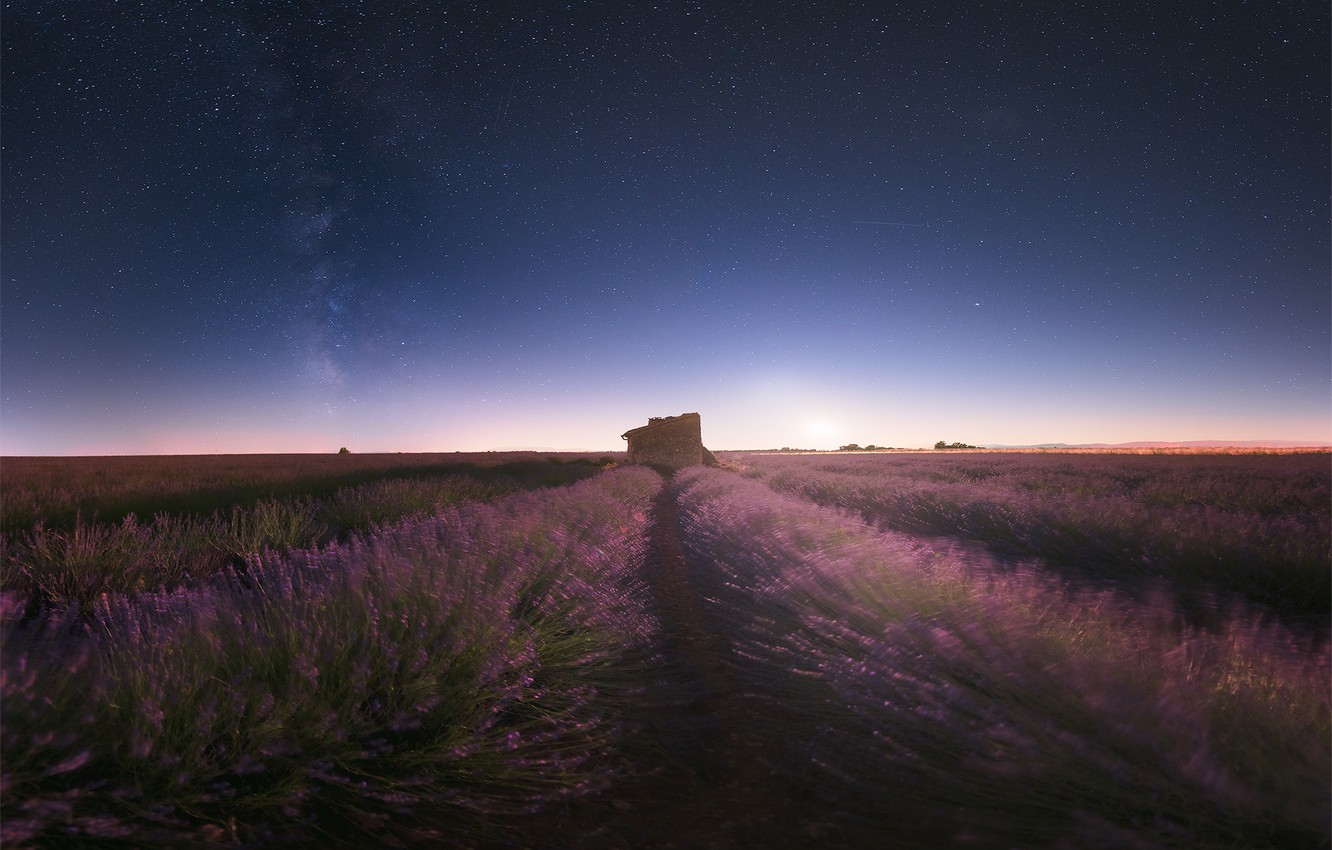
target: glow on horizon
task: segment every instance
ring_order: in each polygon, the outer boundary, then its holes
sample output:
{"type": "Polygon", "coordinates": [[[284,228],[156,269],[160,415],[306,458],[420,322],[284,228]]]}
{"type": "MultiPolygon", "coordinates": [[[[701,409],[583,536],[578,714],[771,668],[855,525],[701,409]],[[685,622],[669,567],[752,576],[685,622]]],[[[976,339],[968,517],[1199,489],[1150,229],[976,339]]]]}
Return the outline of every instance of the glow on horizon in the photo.
{"type": "Polygon", "coordinates": [[[190,25],[164,27],[149,6],[98,3],[64,19],[22,2],[6,8],[4,128],[0,455],[30,455],[538,450],[618,451],[622,432],[652,417],[699,411],[709,448],[972,445],[1204,440],[1332,442],[1332,295],[1329,291],[1327,85],[1305,69],[1327,64],[1326,15],[1284,28],[1279,51],[1243,4],[1223,4],[1203,19],[1128,19],[1088,41],[1101,13],[974,20],[951,4],[924,4],[891,26],[865,26],[880,13],[861,4],[808,5],[765,26],[748,25],[721,7],[627,6],[615,17],[578,4],[553,4],[502,27],[492,14],[367,16],[336,3],[315,23],[298,8],[191,3],[190,25]],[[1113,69],[1130,53],[1150,87],[1130,85],[1113,69]],[[1227,67],[1246,55],[1245,74],[1198,74],[1227,67]],[[1202,52],[1172,49],[1186,35],[1202,52]],[[923,71],[903,76],[903,55],[923,71]]]}
{"type": "MultiPolygon", "coordinates": [[[[648,417],[686,412],[686,408],[647,407],[641,411],[603,411],[593,418],[536,407],[526,416],[511,415],[490,423],[479,417],[424,428],[407,422],[344,421],[341,427],[282,430],[206,428],[174,429],[59,441],[5,429],[0,435],[0,456],[56,456],[331,453],[344,446],[357,453],[510,451],[514,450],[604,452],[624,451],[621,432],[645,423],[648,417]]],[[[1219,441],[1267,441],[1315,446],[1332,446],[1332,429],[1313,421],[1279,423],[1259,417],[1210,420],[1178,416],[1078,417],[1069,413],[1045,423],[1024,422],[1020,412],[994,412],[970,420],[932,416],[890,426],[881,418],[863,416],[836,421],[816,416],[747,416],[736,410],[712,411],[706,406],[693,406],[702,416],[704,444],[717,451],[791,448],[830,450],[849,443],[927,449],[940,439],[982,445],[1093,444],[1097,443],[1219,441]]]]}
{"type": "Polygon", "coordinates": [[[0,417],[0,455],[97,455],[323,453],[345,447],[357,453],[532,450],[611,452],[625,449],[619,435],[653,417],[693,411],[701,413],[704,444],[715,450],[795,448],[830,450],[849,443],[925,449],[942,439],[980,445],[1013,445],[1260,440],[1332,445],[1332,411],[1309,396],[1277,406],[1251,403],[1241,394],[1172,403],[1168,385],[1144,392],[1109,395],[1093,387],[1061,386],[1049,390],[987,379],[969,382],[920,369],[882,378],[873,370],[799,369],[709,369],[707,362],[688,362],[684,379],[659,365],[629,378],[582,379],[557,375],[548,388],[508,385],[478,373],[460,387],[419,382],[359,386],[342,398],[329,393],[273,405],[271,392],[188,398],[174,411],[166,401],[80,417],[40,418],[33,423],[0,417]]]}

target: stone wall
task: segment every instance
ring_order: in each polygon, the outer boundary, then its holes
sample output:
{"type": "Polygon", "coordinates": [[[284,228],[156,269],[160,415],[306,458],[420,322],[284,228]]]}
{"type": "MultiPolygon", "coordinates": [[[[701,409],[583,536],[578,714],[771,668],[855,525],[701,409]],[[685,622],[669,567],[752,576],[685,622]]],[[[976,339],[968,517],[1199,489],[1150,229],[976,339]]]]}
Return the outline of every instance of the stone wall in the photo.
{"type": "Polygon", "coordinates": [[[704,463],[706,453],[701,440],[701,419],[698,413],[687,413],[676,416],[649,419],[648,425],[630,430],[621,436],[627,441],[629,461],[674,469],[704,463]]]}

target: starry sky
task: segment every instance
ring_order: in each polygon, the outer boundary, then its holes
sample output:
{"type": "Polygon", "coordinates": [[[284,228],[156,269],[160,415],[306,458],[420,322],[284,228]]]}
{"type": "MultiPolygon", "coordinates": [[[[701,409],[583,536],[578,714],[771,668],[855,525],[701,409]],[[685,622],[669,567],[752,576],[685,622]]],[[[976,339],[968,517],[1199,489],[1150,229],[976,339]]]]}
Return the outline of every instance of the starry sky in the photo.
{"type": "Polygon", "coordinates": [[[712,449],[881,445],[1085,443],[1142,440],[1332,440],[1332,290],[1329,286],[1329,14],[1326,2],[842,2],[225,2],[73,3],[5,1],[0,40],[0,455],[60,455],[356,451],[613,450],[648,417],[698,411],[712,449]]]}

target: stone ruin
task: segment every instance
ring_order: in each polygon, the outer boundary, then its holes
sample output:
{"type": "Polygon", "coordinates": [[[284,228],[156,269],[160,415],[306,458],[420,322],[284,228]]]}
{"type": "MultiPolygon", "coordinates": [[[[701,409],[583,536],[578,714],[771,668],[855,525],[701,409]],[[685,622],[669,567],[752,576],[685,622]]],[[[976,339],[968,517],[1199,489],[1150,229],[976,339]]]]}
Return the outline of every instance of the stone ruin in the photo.
{"type": "Polygon", "coordinates": [[[701,443],[701,419],[699,413],[693,412],[675,416],[650,418],[647,425],[630,430],[621,435],[628,443],[628,458],[631,463],[641,463],[655,467],[676,470],[686,466],[702,464],[716,465],[716,458],[701,443]]]}

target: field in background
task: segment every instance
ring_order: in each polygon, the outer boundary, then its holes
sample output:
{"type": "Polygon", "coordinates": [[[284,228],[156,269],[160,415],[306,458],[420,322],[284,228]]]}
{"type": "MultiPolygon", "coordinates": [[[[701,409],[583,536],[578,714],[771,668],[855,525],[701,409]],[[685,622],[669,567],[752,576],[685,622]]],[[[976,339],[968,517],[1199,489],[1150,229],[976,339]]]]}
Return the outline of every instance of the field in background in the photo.
{"type": "Polygon", "coordinates": [[[11,458],[0,461],[0,590],[16,590],[28,599],[28,607],[73,604],[85,611],[104,593],[135,593],[173,589],[244,564],[264,552],[316,547],[469,502],[487,501],[515,492],[572,483],[596,474],[614,459],[607,455],[521,453],[382,455],[280,455],[71,458],[11,458]]]}
{"type": "Polygon", "coordinates": [[[717,454],[754,456],[769,455],[826,455],[889,454],[928,454],[934,456],[971,453],[988,454],[1033,454],[1058,455],[1103,454],[1138,455],[1194,455],[1198,454],[1255,455],[1329,453],[1327,445],[1291,446],[1196,445],[1192,446],[1170,445],[1138,445],[1134,446],[1115,446],[1019,447],[991,448],[979,447],[935,449],[922,447],[916,448],[879,447],[842,450],[770,449],[721,451],[717,454]]]}
{"type": "Polygon", "coordinates": [[[1332,695],[1328,636],[1332,455],[929,453],[789,455],[722,452],[729,469],[687,468],[667,483],[648,468],[610,464],[601,455],[328,456],[35,462],[14,480],[4,460],[3,513],[66,518],[4,535],[0,613],[0,836],[6,846],[324,845],[670,847],[689,813],[714,812],[717,846],[745,846],[723,806],[690,806],[737,753],[689,754],[673,734],[682,705],[696,712],[713,700],[677,648],[713,655],[745,710],[690,722],[742,716],[764,764],[746,774],[769,784],[750,799],[785,801],[765,815],[791,846],[1257,848],[1328,847],[1332,781],[1332,695]],[[652,541],[675,536],[687,573],[674,607],[698,611],[697,635],[664,629],[652,541]],[[659,843],[627,842],[615,822],[662,824],[659,843]],[[678,518],[652,527],[662,502],[678,507],[678,518]],[[609,797],[590,826],[575,814],[609,797]]]}
{"type": "MultiPolygon", "coordinates": [[[[11,534],[28,530],[40,521],[48,528],[71,528],[77,519],[115,523],[132,514],[146,520],[162,512],[175,516],[246,507],[261,499],[329,496],[338,489],[374,481],[465,474],[479,479],[492,476],[537,474],[569,461],[606,463],[624,454],[504,452],[456,453],[318,454],[66,457],[0,457],[0,533],[11,534]]],[[[552,471],[549,483],[562,483],[559,471],[552,471]]]]}
{"type": "Polygon", "coordinates": [[[1179,596],[1197,612],[1238,601],[1259,606],[1286,622],[1326,628],[1332,604],[1332,494],[1332,454],[1324,452],[1274,453],[1171,452],[1162,454],[1112,453],[935,452],[926,454],[734,454],[729,461],[774,488],[800,495],[820,504],[854,511],[881,528],[923,536],[968,541],[1015,565],[1033,559],[1041,568],[1067,578],[1138,595],[1161,589],[1179,596]]]}

